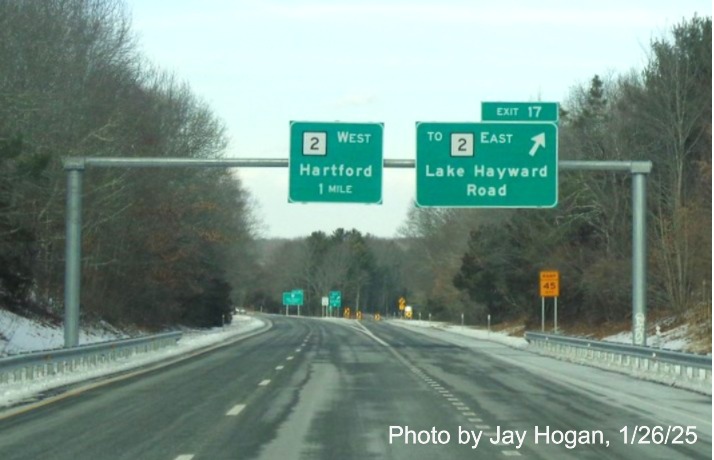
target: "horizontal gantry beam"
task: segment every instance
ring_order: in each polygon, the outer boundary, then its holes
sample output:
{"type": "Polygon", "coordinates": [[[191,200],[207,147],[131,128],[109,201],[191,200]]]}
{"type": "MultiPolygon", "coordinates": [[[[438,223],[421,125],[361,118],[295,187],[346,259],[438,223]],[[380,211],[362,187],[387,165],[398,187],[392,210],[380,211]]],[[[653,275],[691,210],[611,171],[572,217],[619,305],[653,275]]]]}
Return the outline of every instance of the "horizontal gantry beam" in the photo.
{"type": "MultiPolygon", "coordinates": [[[[113,167],[136,168],[165,167],[212,167],[231,168],[235,167],[244,168],[283,168],[289,166],[289,161],[285,159],[269,158],[264,159],[252,158],[232,158],[210,159],[178,158],[132,158],[110,157],[66,157],[64,161],[64,170],[81,170],[87,167],[113,167]]],[[[614,171],[629,172],[635,174],[648,174],[651,170],[653,164],[649,161],[566,161],[558,161],[559,169],[564,170],[599,171],[614,171]]],[[[383,159],[384,168],[415,168],[415,160],[405,159],[383,159]]]]}

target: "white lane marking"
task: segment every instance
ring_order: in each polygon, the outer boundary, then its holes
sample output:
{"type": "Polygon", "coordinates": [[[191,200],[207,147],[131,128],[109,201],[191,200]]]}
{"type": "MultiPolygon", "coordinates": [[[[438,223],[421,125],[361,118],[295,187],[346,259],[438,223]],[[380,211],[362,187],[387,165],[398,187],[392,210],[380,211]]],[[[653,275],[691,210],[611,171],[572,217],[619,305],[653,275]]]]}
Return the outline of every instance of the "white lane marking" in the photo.
{"type": "Polygon", "coordinates": [[[292,360],[293,358],[293,356],[290,356],[285,359],[289,360],[292,360]]]}
{"type": "Polygon", "coordinates": [[[277,365],[275,369],[277,370],[281,370],[285,367],[283,365],[279,365],[278,367],[277,365]]]}
{"type": "Polygon", "coordinates": [[[469,416],[475,416],[477,415],[473,412],[467,412],[462,415],[469,416]]]}
{"type": "Polygon", "coordinates": [[[502,451],[502,454],[506,456],[521,456],[520,452],[519,452],[515,450],[506,450],[502,451]]]}
{"type": "Polygon", "coordinates": [[[362,329],[357,329],[366,334],[366,335],[374,340],[381,345],[385,346],[386,347],[390,347],[390,345],[378,337],[376,336],[368,329],[360,323],[358,323],[358,327],[362,329]]]}
{"type": "Polygon", "coordinates": [[[482,419],[478,418],[468,418],[468,421],[474,423],[482,423],[483,421],[482,419]]]}
{"type": "Polygon", "coordinates": [[[192,454],[184,454],[176,457],[175,460],[192,460],[194,457],[194,455],[192,454]]]}
{"type": "Polygon", "coordinates": [[[247,406],[244,404],[239,404],[230,409],[226,414],[226,416],[236,416],[247,406]]]}
{"type": "Polygon", "coordinates": [[[301,352],[301,348],[297,348],[295,351],[298,353],[301,352]]]}
{"type": "Polygon", "coordinates": [[[269,384],[271,380],[270,379],[266,379],[262,381],[257,385],[261,386],[265,386],[269,384]]]}
{"type": "Polygon", "coordinates": [[[459,399],[455,397],[451,396],[453,397],[447,397],[447,400],[450,401],[459,401],[459,399]]]}
{"type": "Polygon", "coordinates": [[[490,429],[490,425],[475,425],[475,428],[481,430],[485,430],[490,429]]]}

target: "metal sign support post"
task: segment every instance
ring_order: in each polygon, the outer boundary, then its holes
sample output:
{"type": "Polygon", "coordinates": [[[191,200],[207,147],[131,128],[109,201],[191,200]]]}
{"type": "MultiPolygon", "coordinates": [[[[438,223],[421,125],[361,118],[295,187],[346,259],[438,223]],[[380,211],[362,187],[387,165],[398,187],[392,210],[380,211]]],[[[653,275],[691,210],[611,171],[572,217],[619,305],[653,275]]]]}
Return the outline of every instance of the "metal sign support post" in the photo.
{"type": "Polygon", "coordinates": [[[557,319],[558,319],[557,297],[554,297],[554,333],[557,333],[558,331],[557,319]]]}
{"type": "Polygon", "coordinates": [[[545,297],[541,297],[542,301],[541,310],[541,332],[545,332],[545,297]]]}
{"type": "Polygon", "coordinates": [[[646,331],[646,207],[646,175],[650,170],[635,171],[633,166],[632,183],[633,214],[632,237],[632,280],[633,344],[637,345],[646,346],[647,342],[646,331]]]}
{"type": "MultiPolygon", "coordinates": [[[[83,172],[87,166],[101,167],[145,168],[152,167],[212,167],[229,168],[233,167],[286,168],[290,165],[288,159],[249,159],[139,158],[103,157],[68,157],[63,159],[64,168],[67,172],[66,221],[66,254],[64,291],[64,331],[65,347],[75,347],[79,341],[79,317],[81,266],[82,184],[83,172]]],[[[652,163],[648,161],[558,161],[558,168],[564,170],[619,171],[632,173],[633,181],[633,228],[632,275],[633,341],[635,345],[646,345],[646,185],[645,180],[652,167],[652,163]]],[[[383,159],[384,168],[415,168],[415,160],[383,159]]]]}
{"type": "Polygon", "coordinates": [[[81,260],[82,182],[84,167],[84,161],[66,161],[64,167],[67,172],[67,194],[66,198],[67,212],[66,218],[65,277],[64,300],[65,304],[64,319],[64,346],[68,348],[79,346],[79,317],[81,270],[81,260]]]}

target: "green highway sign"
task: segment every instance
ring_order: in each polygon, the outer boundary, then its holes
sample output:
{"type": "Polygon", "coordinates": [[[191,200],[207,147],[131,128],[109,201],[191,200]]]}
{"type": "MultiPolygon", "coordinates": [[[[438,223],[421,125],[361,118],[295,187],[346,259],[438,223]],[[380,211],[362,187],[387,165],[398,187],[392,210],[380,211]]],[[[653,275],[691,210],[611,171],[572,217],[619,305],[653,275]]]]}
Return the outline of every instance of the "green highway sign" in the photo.
{"type": "Polygon", "coordinates": [[[349,123],[297,122],[293,121],[290,125],[289,201],[294,202],[362,203],[381,204],[382,199],[383,155],[383,135],[384,125],[380,123],[349,123]]]}
{"type": "Polygon", "coordinates": [[[481,119],[484,121],[498,121],[505,122],[509,121],[542,122],[553,122],[557,123],[559,119],[559,108],[558,103],[552,102],[482,102],[481,109],[481,119]]]}
{"type": "Polygon", "coordinates": [[[303,290],[292,290],[294,291],[283,292],[282,297],[283,295],[283,306],[303,306],[304,295],[303,290]]]}
{"type": "Polygon", "coordinates": [[[329,306],[332,308],[340,308],[341,306],[341,291],[330,291],[329,294],[329,306]]]}
{"type": "Polygon", "coordinates": [[[497,123],[493,122],[471,123],[417,123],[416,183],[417,187],[416,202],[421,207],[512,207],[524,208],[553,207],[557,205],[558,166],[557,149],[557,126],[553,123],[497,123]]]}

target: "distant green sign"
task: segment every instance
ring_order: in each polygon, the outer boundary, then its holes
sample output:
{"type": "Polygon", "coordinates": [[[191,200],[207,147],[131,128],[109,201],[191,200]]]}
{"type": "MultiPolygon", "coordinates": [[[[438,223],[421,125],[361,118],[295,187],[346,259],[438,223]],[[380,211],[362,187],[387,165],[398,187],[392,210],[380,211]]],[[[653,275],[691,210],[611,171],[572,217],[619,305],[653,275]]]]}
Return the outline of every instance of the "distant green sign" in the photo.
{"type": "Polygon", "coordinates": [[[339,202],[380,204],[382,200],[383,156],[383,123],[346,123],[296,122],[292,121],[290,128],[289,202],[339,202]]]}
{"type": "Polygon", "coordinates": [[[558,165],[557,156],[557,126],[552,123],[417,123],[416,183],[417,187],[416,201],[419,206],[464,207],[553,207],[557,204],[558,165]]]}
{"type": "Polygon", "coordinates": [[[482,102],[481,111],[481,119],[484,121],[500,121],[504,122],[508,121],[543,122],[558,122],[559,118],[559,108],[558,103],[550,102],[482,102]]]}
{"type": "Polygon", "coordinates": [[[329,306],[332,308],[340,308],[341,306],[341,291],[330,291],[329,294],[329,306]]]}
{"type": "Polygon", "coordinates": [[[294,291],[283,292],[283,306],[303,306],[304,296],[303,290],[292,290],[294,291]]]}

